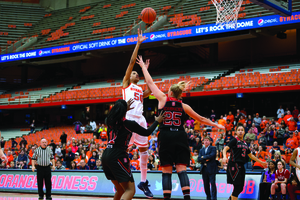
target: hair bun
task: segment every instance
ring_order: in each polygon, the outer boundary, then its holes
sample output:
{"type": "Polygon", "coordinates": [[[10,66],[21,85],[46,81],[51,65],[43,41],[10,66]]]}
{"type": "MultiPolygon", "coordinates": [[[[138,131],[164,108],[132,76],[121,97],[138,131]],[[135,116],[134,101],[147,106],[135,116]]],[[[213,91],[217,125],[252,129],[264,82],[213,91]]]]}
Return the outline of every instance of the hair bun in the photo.
{"type": "Polygon", "coordinates": [[[184,91],[186,87],[186,82],[185,81],[181,81],[177,84],[180,89],[180,90],[184,91]]]}

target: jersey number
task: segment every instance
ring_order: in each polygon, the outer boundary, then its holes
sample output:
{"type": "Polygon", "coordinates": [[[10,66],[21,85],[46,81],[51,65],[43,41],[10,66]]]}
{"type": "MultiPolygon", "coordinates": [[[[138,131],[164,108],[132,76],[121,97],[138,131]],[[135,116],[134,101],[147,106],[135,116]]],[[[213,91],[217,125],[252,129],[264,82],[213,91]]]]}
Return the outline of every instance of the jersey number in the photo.
{"type": "Polygon", "coordinates": [[[244,157],[246,156],[246,149],[242,149],[242,155],[241,153],[242,157],[244,157]]]}
{"type": "Polygon", "coordinates": [[[165,114],[165,118],[163,122],[164,125],[171,125],[173,124],[175,126],[180,126],[181,124],[181,120],[180,116],[182,116],[182,113],[180,112],[174,112],[166,111],[165,114]]]}
{"type": "Polygon", "coordinates": [[[134,95],[134,100],[139,101],[141,101],[143,104],[143,94],[140,94],[135,92],[134,95]]]}

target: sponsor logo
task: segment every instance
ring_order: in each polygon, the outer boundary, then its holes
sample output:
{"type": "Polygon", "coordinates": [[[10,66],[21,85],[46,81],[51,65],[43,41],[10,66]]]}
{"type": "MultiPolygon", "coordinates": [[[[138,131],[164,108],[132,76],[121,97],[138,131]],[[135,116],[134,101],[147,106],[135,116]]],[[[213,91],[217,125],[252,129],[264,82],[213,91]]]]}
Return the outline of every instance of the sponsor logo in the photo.
{"type": "Polygon", "coordinates": [[[46,51],[40,50],[38,53],[39,57],[40,56],[48,54],[51,54],[51,51],[49,50],[46,51]]]}
{"type": "Polygon", "coordinates": [[[122,39],[118,39],[118,44],[125,44],[126,43],[126,39],[124,38],[122,39]]]}
{"type": "Polygon", "coordinates": [[[156,34],[151,34],[150,36],[150,40],[153,40],[162,38],[166,38],[167,37],[166,34],[162,34],[154,35],[156,34]]]}
{"type": "Polygon", "coordinates": [[[262,20],[264,19],[259,19],[257,23],[258,23],[259,26],[264,26],[262,25],[268,24],[277,23],[277,21],[278,23],[277,18],[272,18],[274,19],[268,19],[262,20]]]}
{"type": "Polygon", "coordinates": [[[258,25],[261,26],[263,25],[264,21],[263,19],[259,19],[258,21],[258,25]]]}
{"type": "Polygon", "coordinates": [[[70,47],[65,47],[61,48],[58,48],[52,49],[52,53],[56,53],[65,52],[70,52],[70,47]]]}
{"type": "Polygon", "coordinates": [[[111,43],[113,45],[115,45],[117,42],[117,40],[112,40],[111,43]]]}
{"type": "Polygon", "coordinates": [[[191,35],[192,33],[192,29],[188,29],[186,30],[178,31],[174,31],[168,32],[167,36],[169,37],[173,37],[185,35],[191,35]]]}

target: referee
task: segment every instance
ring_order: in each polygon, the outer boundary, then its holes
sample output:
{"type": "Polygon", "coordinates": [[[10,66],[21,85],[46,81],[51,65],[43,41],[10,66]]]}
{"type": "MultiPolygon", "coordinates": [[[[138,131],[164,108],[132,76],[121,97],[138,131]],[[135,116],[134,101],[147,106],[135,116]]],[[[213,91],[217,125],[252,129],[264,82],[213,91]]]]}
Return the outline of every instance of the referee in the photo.
{"type": "Polygon", "coordinates": [[[52,163],[52,169],[55,170],[55,162],[52,150],[48,147],[47,146],[47,140],[42,138],[41,142],[41,146],[36,149],[32,157],[32,171],[34,172],[36,167],[34,166],[37,166],[37,180],[38,188],[39,200],[43,200],[44,198],[43,184],[45,180],[46,192],[46,200],[52,200],[51,193],[52,184],[51,181],[51,161],[52,163]]]}

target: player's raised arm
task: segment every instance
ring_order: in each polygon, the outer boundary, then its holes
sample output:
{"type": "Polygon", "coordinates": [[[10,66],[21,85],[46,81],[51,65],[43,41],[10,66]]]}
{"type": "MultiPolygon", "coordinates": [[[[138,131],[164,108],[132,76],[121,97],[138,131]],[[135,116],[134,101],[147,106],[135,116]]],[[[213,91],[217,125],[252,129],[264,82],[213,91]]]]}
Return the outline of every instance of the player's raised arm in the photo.
{"type": "Polygon", "coordinates": [[[131,73],[133,69],[134,65],[136,61],[138,51],[141,43],[147,39],[148,38],[142,35],[142,30],[141,32],[139,28],[138,30],[138,40],[135,48],[133,52],[132,56],[130,60],[130,62],[127,68],[125,75],[123,79],[123,88],[126,88],[130,83],[130,79],[131,73]]]}
{"type": "MultiPolygon", "coordinates": [[[[143,98],[147,98],[152,92],[148,85],[147,86],[147,91],[146,89],[143,93],[143,98]]],[[[148,70],[150,63],[150,59],[147,59],[145,63],[145,66],[148,70]]]]}
{"type": "Polygon", "coordinates": [[[206,118],[201,116],[194,111],[189,105],[182,103],[183,108],[186,113],[192,118],[196,120],[205,125],[212,126],[214,126],[218,128],[218,129],[222,129],[225,130],[224,126],[223,126],[219,124],[217,124],[206,118]]]}
{"type": "Polygon", "coordinates": [[[166,95],[157,87],[153,81],[153,80],[148,71],[146,63],[143,62],[142,56],[139,56],[137,59],[137,63],[139,64],[142,69],[146,82],[146,83],[152,92],[155,97],[161,102],[162,101],[166,98],[166,95]]]}

